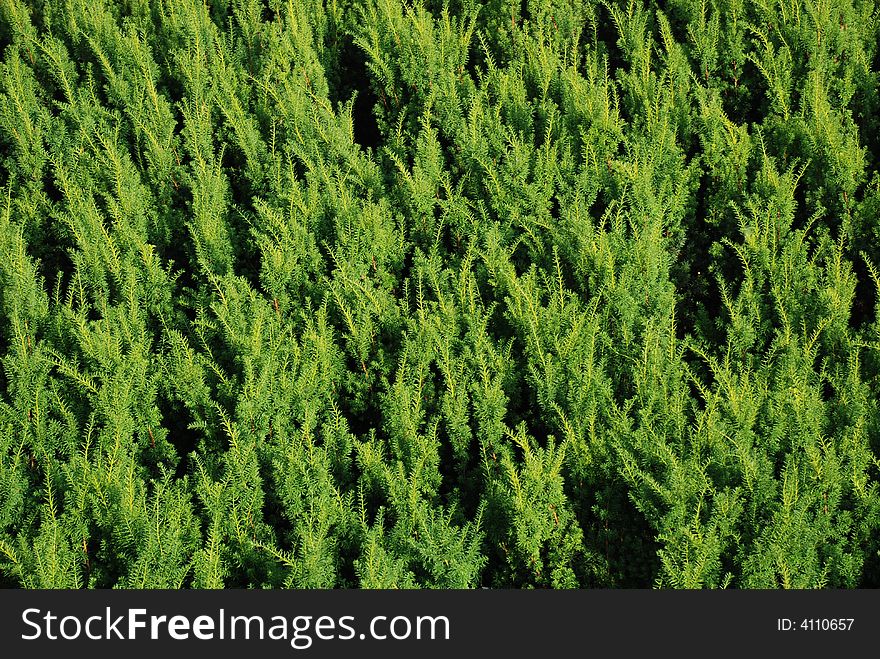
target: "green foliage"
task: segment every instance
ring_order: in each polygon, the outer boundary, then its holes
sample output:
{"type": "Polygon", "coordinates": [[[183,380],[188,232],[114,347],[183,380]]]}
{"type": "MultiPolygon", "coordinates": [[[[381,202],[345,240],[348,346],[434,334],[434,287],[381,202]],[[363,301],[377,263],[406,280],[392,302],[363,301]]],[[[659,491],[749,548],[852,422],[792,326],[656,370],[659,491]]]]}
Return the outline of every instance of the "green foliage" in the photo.
{"type": "Polygon", "coordinates": [[[880,173],[879,7],[871,0],[629,0],[524,2],[461,0],[256,0],[151,2],[0,0],[0,584],[30,588],[128,587],[460,588],[491,587],[856,588],[880,585],[880,173]]]}

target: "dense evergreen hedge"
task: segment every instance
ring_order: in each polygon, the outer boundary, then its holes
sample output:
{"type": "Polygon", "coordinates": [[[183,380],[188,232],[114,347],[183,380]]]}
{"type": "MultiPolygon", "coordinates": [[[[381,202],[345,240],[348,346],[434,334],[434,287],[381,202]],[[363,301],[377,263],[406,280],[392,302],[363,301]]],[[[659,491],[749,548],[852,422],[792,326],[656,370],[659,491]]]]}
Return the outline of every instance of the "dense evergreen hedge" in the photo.
{"type": "Polygon", "coordinates": [[[880,182],[880,6],[873,0],[425,0],[0,0],[0,585],[29,587],[867,587],[880,585],[880,182]]]}

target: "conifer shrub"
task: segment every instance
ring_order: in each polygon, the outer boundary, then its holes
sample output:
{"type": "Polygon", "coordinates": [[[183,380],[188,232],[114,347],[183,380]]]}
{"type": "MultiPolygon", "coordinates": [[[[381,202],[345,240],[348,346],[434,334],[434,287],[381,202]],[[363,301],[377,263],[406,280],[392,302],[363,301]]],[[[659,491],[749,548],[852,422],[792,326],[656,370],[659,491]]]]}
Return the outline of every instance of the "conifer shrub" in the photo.
{"type": "Polygon", "coordinates": [[[151,0],[0,0],[0,586],[32,588],[477,588],[852,588],[880,586],[880,8],[874,0],[527,0],[151,0]]]}

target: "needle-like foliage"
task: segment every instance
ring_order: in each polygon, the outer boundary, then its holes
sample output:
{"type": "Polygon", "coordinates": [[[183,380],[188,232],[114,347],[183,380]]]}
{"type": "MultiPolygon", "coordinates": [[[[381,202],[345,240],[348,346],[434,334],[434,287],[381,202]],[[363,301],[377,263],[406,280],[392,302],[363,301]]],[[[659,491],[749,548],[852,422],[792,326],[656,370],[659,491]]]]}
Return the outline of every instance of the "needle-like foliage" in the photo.
{"type": "Polygon", "coordinates": [[[873,587],[880,585],[880,65],[880,8],[874,0],[222,0],[0,0],[0,585],[27,587],[568,588],[589,587],[760,588],[873,587]]]}

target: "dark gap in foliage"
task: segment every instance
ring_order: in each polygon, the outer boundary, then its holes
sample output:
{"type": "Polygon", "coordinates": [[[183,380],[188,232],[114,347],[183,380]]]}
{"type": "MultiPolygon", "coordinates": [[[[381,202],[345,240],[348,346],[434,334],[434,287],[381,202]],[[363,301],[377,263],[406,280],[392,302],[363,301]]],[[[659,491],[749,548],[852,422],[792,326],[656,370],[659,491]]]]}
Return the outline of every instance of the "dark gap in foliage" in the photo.
{"type": "Polygon", "coordinates": [[[240,4],[235,0],[206,0],[205,5],[208,10],[209,17],[215,25],[218,31],[221,32],[228,26],[228,23],[231,19],[232,9],[233,5],[240,4]]]}
{"type": "MultiPolygon", "coordinates": [[[[456,455],[446,422],[441,419],[437,429],[440,482],[438,493],[441,500],[447,504],[454,501],[461,503],[462,486],[474,460],[470,459],[463,464],[456,459],[456,455]]],[[[432,361],[432,371],[435,371],[435,391],[441,391],[445,389],[442,379],[436,371],[435,365],[432,361]]],[[[439,408],[442,394],[435,396],[439,408]]],[[[474,458],[474,451],[470,450],[467,458],[474,458]]],[[[473,513],[476,514],[476,506],[469,506],[473,513]]]]}
{"type": "MultiPolygon", "coordinates": [[[[397,292],[398,297],[403,298],[408,291],[408,299],[404,300],[407,310],[411,311],[415,309],[414,302],[417,289],[417,283],[413,275],[413,270],[416,257],[415,248],[412,244],[408,243],[403,255],[402,263],[395,281],[400,282],[397,292]]],[[[402,336],[397,340],[402,341],[402,336]]]]}
{"type": "MultiPolygon", "coordinates": [[[[262,266],[259,249],[251,236],[251,227],[250,218],[253,214],[252,210],[246,206],[235,202],[230,206],[227,218],[230,231],[233,252],[235,274],[245,279],[253,290],[258,291],[262,288],[260,280],[260,270],[262,266]]],[[[234,191],[233,197],[237,196],[234,191]]],[[[237,189],[233,185],[233,190],[237,189]]],[[[247,198],[242,197],[242,201],[247,198]]]]}
{"type": "MultiPolygon", "coordinates": [[[[602,227],[603,219],[616,198],[612,195],[611,186],[607,179],[600,184],[596,193],[595,198],[589,208],[589,217],[592,224],[596,227],[602,227]]],[[[604,228],[607,232],[609,228],[606,221],[604,228]]]]}
{"type": "Polygon", "coordinates": [[[593,512],[603,511],[602,516],[596,518],[597,527],[591,530],[593,549],[603,553],[609,568],[610,583],[613,587],[632,588],[648,588],[654,585],[652,581],[659,572],[660,562],[657,552],[662,546],[655,540],[655,533],[645,516],[636,509],[629,494],[629,490],[615,479],[600,488],[601,496],[593,508],[593,512]],[[603,520],[612,520],[609,524],[603,520]]]}
{"type": "MultiPolygon", "coordinates": [[[[157,251],[163,262],[168,264],[169,268],[176,276],[176,294],[180,295],[187,291],[194,291],[198,289],[196,261],[192,252],[191,236],[181,214],[176,216],[179,221],[169,222],[167,227],[168,241],[157,245],[157,251]]],[[[187,314],[190,321],[195,320],[195,310],[191,306],[185,305],[181,307],[187,314]]]]}
{"type": "MultiPolygon", "coordinates": [[[[9,394],[9,381],[7,373],[7,368],[2,361],[7,355],[11,344],[7,320],[4,316],[0,315],[0,401],[9,404],[11,407],[14,403],[9,394]]],[[[0,292],[0,304],[3,304],[2,292],[0,292]]]]}
{"type": "Polygon", "coordinates": [[[88,532],[88,539],[85,545],[85,555],[83,565],[83,581],[87,588],[113,588],[120,580],[126,572],[126,565],[112,555],[105,557],[101,555],[107,553],[102,545],[102,531],[94,522],[90,520],[88,532]]]}
{"type": "Polygon", "coordinates": [[[51,204],[56,205],[64,201],[64,195],[56,183],[56,178],[50,167],[44,167],[43,171],[42,184],[43,191],[51,204]]]}
{"type": "MultiPolygon", "coordinates": [[[[382,414],[375,395],[371,392],[367,404],[359,401],[357,392],[349,390],[344,393],[340,392],[337,402],[343,415],[347,422],[351,433],[357,438],[366,437],[372,431],[381,426],[382,414]]],[[[358,371],[360,367],[353,358],[349,356],[346,361],[346,368],[349,375],[358,371]]]]}
{"type": "Polygon", "coordinates": [[[505,424],[515,432],[522,423],[528,432],[540,446],[546,447],[553,433],[553,427],[549,421],[551,417],[539,402],[537,388],[530,383],[529,368],[529,357],[524,349],[518,350],[514,349],[512,357],[516,365],[512,370],[518,375],[505,388],[505,393],[508,397],[508,403],[504,420],[505,424]]]}
{"type": "MultiPolygon", "coordinates": [[[[10,51],[15,43],[15,36],[9,22],[4,20],[0,20],[0,54],[2,54],[2,58],[0,58],[5,63],[6,58],[10,56],[10,51]]],[[[0,572],[0,577],[2,577],[3,572],[0,572]]]]}
{"type": "Polygon", "coordinates": [[[72,248],[65,239],[54,241],[50,239],[45,241],[28,241],[28,254],[38,265],[38,270],[43,279],[48,295],[54,295],[56,291],[60,293],[59,301],[63,301],[68,293],[75,269],[70,254],[72,248]]]}
{"type": "Polygon", "coordinates": [[[336,566],[338,578],[336,588],[343,589],[357,588],[359,581],[355,567],[355,561],[361,557],[361,550],[360,539],[357,534],[349,532],[341,532],[337,539],[337,559],[336,566]]]}
{"type": "MultiPolygon", "coordinates": [[[[832,382],[827,377],[822,379],[821,385],[822,391],[821,400],[826,403],[830,403],[834,400],[836,393],[832,382]]],[[[816,361],[821,361],[821,356],[817,354],[816,361]]]]}
{"type": "Polygon", "coordinates": [[[159,70],[159,76],[156,86],[157,94],[165,97],[171,107],[175,122],[175,135],[180,135],[184,123],[181,103],[186,96],[184,82],[176,74],[177,65],[173,62],[171,53],[164,50],[154,51],[159,70]]]}
{"type": "Polygon", "coordinates": [[[377,100],[372,91],[368,88],[357,93],[352,113],[354,125],[354,142],[364,148],[377,148],[382,142],[382,137],[373,109],[377,100]]]}
{"type": "Polygon", "coordinates": [[[530,22],[532,17],[529,10],[529,6],[530,0],[520,0],[519,9],[519,14],[517,22],[524,25],[530,22]]]}
{"type": "Polygon", "coordinates": [[[760,125],[769,113],[770,103],[767,92],[768,88],[766,80],[751,60],[746,60],[742,65],[742,76],[736,89],[748,90],[748,92],[736,93],[731,94],[727,89],[722,96],[722,107],[726,116],[737,125],[760,125]]]}
{"type": "Polygon", "coordinates": [[[877,549],[878,544],[874,543],[874,551],[868,553],[863,569],[863,577],[857,588],[875,589],[880,588],[880,549],[877,549]]]}
{"type": "MultiPolygon", "coordinates": [[[[608,55],[606,46],[595,43],[595,39],[598,39],[597,32],[594,32],[594,26],[597,30],[607,30],[607,27],[597,20],[598,25],[595,27],[589,18],[585,18],[582,28],[578,36],[575,46],[575,52],[577,53],[579,62],[586,61],[588,57],[592,56],[595,47],[600,54],[600,58],[608,55]]],[[[595,6],[597,16],[601,3],[595,6]]],[[[598,31],[599,36],[605,32],[598,31]]]]}
{"type": "Polygon", "coordinates": [[[510,588],[515,586],[516,582],[510,578],[508,560],[509,553],[507,531],[510,521],[506,513],[504,503],[496,488],[491,488],[484,495],[485,510],[483,520],[484,538],[482,548],[483,553],[487,560],[480,585],[492,588],[510,588]]]}
{"type": "MultiPolygon", "coordinates": [[[[694,8],[692,4],[681,2],[670,2],[666,0],[661,0],[657,2],[657,10],[663,12],[668,21],[671,33],[674,37],[674,41],[678,44],[687,44],[686,52],[690,55],[689,59],[694,66],[698,65],[691,52],[691,46],[688,31],[692,19],[690,15],[694,8]]],[[[659,29],[654,36],[655,40],[659,40],[659,29]]]]}
{"type": "Polygon", "coordinates": [[[535,263],[533,251],[524,241],[518,241],[510,258],[510,260],[513,266],[517,277],[521,278],[534,267],[539,265],[535,263]]]}
{"type": "Polygon", "coordinates": [[[558,278],[561,274],[562,285],[565,291],[566,296],[571,295],[573,302],[585,305],[592,303],[593,295],[598,293],[590,290],[589,283],[578,276],[577,265],[570,250],[567,250],[565,244],[557,244],[557,252],[550,273],[554,294],[558,294],[559,283],[558,278]],[[557,272],[555,261],[558,257],[559,269],[557,272]]]}
{"type": "Polygon", "coordinates": [[[555,226],[561,218],[561,207],[558,190],[550,197],[550,206],[548,210],[550,218],[553,220],[553,225],[555,226]]]}
{"type": "Polygon", "coordinates": [[[252,179],[255,173],[252,169],[245,155],[235,142],[231,126],[226,126],[227,138],[221,141],[221,149],[222,157],[220,165],[227,176],[231,195],[231,206],[251,210],[253,198],[263,192],[257,186],[252,179]]]}
{"type": "MultiPolygon", "coordinates": [[[[607,67],[613,79],[616,72],[625,68],[626,64],[624,59],[623,52],[618,42],[620,37],[611,14],[606,5],[600,2],[594,5],[596,19],[595,34],[597,41],[596,45],[599,56],[607,58],[607,67]]],[[[623,103],[620,110],[623,111],[623,103]]],[[[627,124],[630,121],[628,117],[627,124]]]]}
{"type": "Polygon", "coordinates": [[[854,298],[850,313],[849,327],[854,330],[860,330],[865,328],[875,321],[877,304],[877,289],[870,272],[864,259],[859,255],[851,255],[850,260],[856,279],[856,284],[854,298]]]}
{"type": "Polygon", "coordinates": [[[186,475],[189,465],[189,455],[197,449],[202,435],[198,430],[191,427],[194,421],[192,414],[183,402],[160,394],[156,400],[163,422],[163,426],[167,431],[167,440],[176,450],[179,459],[175,469],[175,477],[180,478],[186,475]]]}
{"type": "Polygon", "coordinates": [[[293,549],[293,544],[291,540],[293,526],[290,520],[283,502],[278,494],[281,489],[281,484],[274,482],[278,479],[273,478],[273,465],[260,463],[260,474],[263,483],[274,485],[266,489],[263,501],[262,516],[263,520],[273,531],[277,547],[283,551],[289,551],[293,549]]]}
{"type": "Polygon", "coordinates": [[[874,60],[865,83],[858,86],[851,102],[850,113],[858,127],[859,135],[859,144],[865,148],[867,153],[866,168],[867,172],[876,172],[880,166],[880,32],[878,32],[878,43],[874,53],[874,60]]]}
{"type": "Polygon", "coordinates": [[[717,338],[715,322],[721,311],[721,299],[713,275],[713,259],[710,249],[720,238],[718,228],[707,222],[708,206],[712,188],[707,175],[703,174],[700,179],[696,206],[692,220],[685,235],[681,251],[687,258],[674,260],[670,269],[670,278],[678,294],[678,302],[676,306],[676,333],[679,341],[692,333],[709,340],[717,338]]]}
{"type": "MultiPolygon", "coordinates": [[[[880,588],[880,535],[875,527],[873,532],[870,536],[865,548],[865,559],[862,571],[862,578],[858,586],[860,588],[880,588]]],[[[880,447],[874,446],[875,455],[880,447]]],[[[875,467],[875,479],[878,477],[877,470],[875,467]]]]}
{"type": "MultiPolygon", "coordinates": [[[[23,233],[27,255],[35,264],[44,284],[46,293],[51,296],[58,291],[62,300],[68,290],[68,286],[75,270],[70,254],[75,248],[72,238],[66,234],[66,228],[56,215],[55,207],[63,200],[63,195],[57,185],[49,167],[43,167],[42,186],[39,192],[41,211],[45,214],[33,224],[24,224],[23,233]]],[[[12,200],[19,194],[27,194],[24,190],[12,188],[12,200]]],[[[6,176],[7,185],[12,186],[11,176],[6,176]]],[[[17,214],[13,205],[13,217],[17,214]]],[[[4,173],[8,175],[8,170],[4,167],[4,173]]]]}
{"type": "Polygon", "coordinates": [[[374,90],[371,78],[366,65],[367,56],[353,41],[349,35],[345,35],[336,46],[338,54],[337,69],[327,72],[329,92],[328,97],[333,105],[349,101],[354,94],[354,105],[352,115],[355,143],[365,149],[377,149],[384,141],[373,110],[379,100],[374,90]]]}

